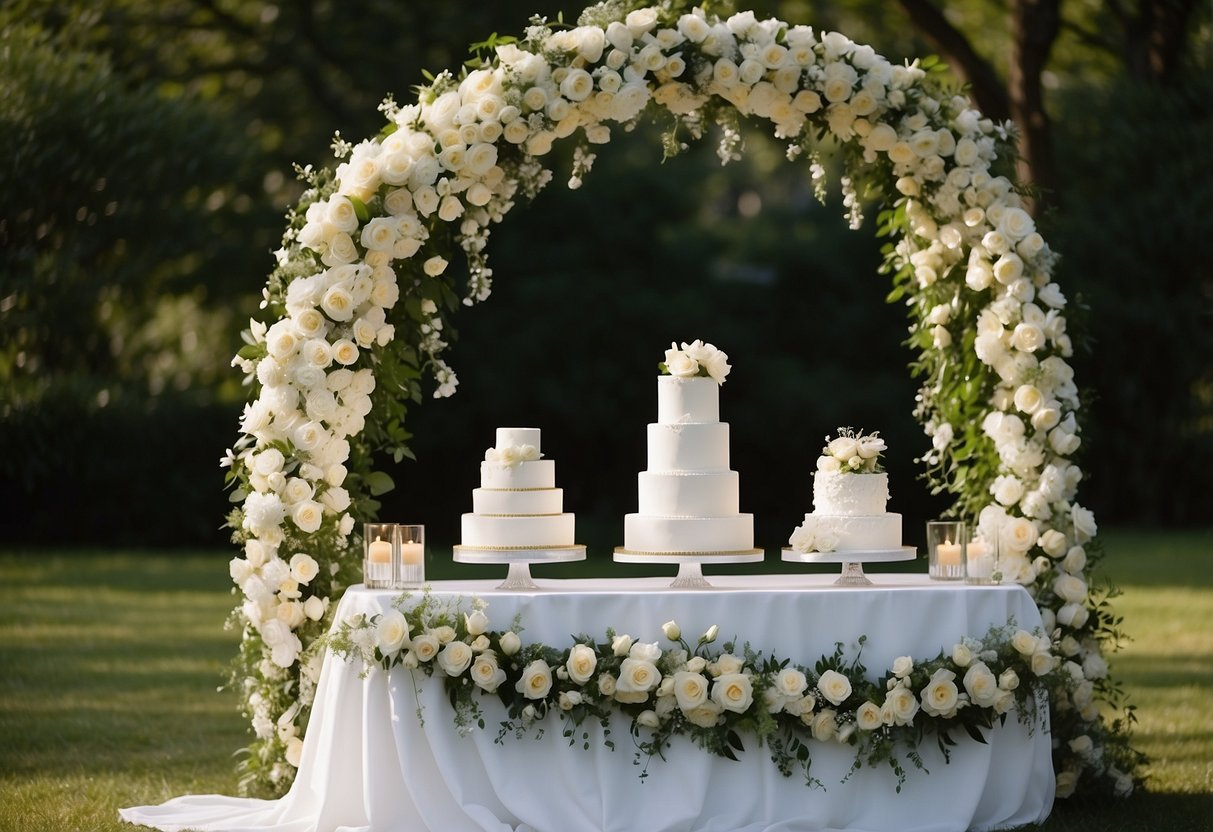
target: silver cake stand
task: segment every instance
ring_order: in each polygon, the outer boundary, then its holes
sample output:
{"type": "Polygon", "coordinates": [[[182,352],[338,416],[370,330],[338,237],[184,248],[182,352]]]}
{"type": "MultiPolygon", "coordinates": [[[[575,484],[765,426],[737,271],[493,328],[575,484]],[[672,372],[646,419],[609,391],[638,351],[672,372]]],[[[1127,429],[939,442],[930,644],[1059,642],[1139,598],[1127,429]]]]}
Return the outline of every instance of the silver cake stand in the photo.
{"type": "Polygon", "coordinates": [[[696,589],[711,588],[711,584],[702,575],[702,563],[724,564],[761,562],[764,558],[764,551],[759,549],[713,552],[686,552],[682,553],[660,552],[644,552],[619,547],[614,550],[613,561],[623,563],[642,563],[679,564],[679,570],[670,587],[681,589],[696,589]]]}
{"type": "Polygon", "coordinates": [[[508,564],[508,577],[496,588],[500,590],[539,590],[530,573],[530,564],[535,563],[555,563],[581,561],[586,559],[586,549],[584,545],[532,548],[513,547],[497,548],[456,545],[453,549],[453,560],[460,563],[479,564],[508,564]]]}
{"type": "Polygon", "coordinates": [[[863,572],[863,563],[894,562],[914,560],[917,556],[915,547],[903,546],[892,549],[878,550],[855,550],[828,552],[815,552],[803,553],[786,547],[782,549],[782,560],[786,562],[817,563],[842,563],[842,570],[840,577],[834,582],[834,586],[855,587],[864,587],[874,585],[863,572]]]}

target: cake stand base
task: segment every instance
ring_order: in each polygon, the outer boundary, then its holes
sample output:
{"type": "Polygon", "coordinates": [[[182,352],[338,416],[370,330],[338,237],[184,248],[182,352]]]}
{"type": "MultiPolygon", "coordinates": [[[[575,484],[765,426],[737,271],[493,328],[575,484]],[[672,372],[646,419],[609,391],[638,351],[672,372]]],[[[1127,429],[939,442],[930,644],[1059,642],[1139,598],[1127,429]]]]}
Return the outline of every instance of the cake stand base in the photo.
{"type": "Polygon", "coordinates": [[[842,563],[841,575],[832,585],[844,587],[866,587],[875,585],[864,572],[863,567],[864,562],[892,562],[913,560],[916,556],[916,548],[903,546],[895,549],[883,550],[859,550],[832,552],[827,553],[815,552],[804,553],[788,548],[782,549],[782,560],[789,562],[818,563],[842,563]]]}
{"type": "Polygon", "coordinates": [[[679,570],[670,587],[677,589],[709,589],[713,586],[702,574],[702,563],[720,563],[724,564],[761,562],[764,557],[764,551],[760,549],[716,552],[693,552],[681,553],[659,552],[641,552],[620,547],[615,549],[613,558],[615,562],[628,563],[645,563],[678,564],[679,570]]]}
{"type": "Polygon", "coordinates": [[[498,549],[483,547],[455,546],[453,552],[453,561],[474,564],[508,564],[507,578],[495,588],[505,591],[534,591],[540,589],[530,574],[530,564],[535,563],[551,563],[581,561],[586,559],[586,548],[583,544],[563,547],[498,549]]]}

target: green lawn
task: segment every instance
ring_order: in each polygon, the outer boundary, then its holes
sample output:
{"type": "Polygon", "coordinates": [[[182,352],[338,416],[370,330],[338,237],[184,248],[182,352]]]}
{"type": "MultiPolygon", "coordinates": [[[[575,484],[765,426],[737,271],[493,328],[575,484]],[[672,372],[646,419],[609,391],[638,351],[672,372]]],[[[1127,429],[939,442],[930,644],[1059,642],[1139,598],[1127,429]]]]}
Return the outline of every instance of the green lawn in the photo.
{"type": "MultiPolygon", "coordinates": [[[[233,752],[243,744],[245,728],[231,692],[216,692],[237,639],[222,626],[233,603],[226,565],[229,553],[60,553],[8,552],[0,555],[0,829],[27,832],[101,832],[132,829],[116,820],[119,806],[157,802],[182,793],[234,793],[233,752]]],[[[1043,831],[1213,830],[1213,533],[1110,532],[1103,535],[1109,553],[1104,572],[1125,590],[1116,606],[1134,640],[1113,658],[1113,669],[1139,708],[1138,746],[1152,757],[1148,791],[1112,805],[1059,804],[1043,831]]],[[[598,573],[621,568],[598,562],[598,573]]]]}

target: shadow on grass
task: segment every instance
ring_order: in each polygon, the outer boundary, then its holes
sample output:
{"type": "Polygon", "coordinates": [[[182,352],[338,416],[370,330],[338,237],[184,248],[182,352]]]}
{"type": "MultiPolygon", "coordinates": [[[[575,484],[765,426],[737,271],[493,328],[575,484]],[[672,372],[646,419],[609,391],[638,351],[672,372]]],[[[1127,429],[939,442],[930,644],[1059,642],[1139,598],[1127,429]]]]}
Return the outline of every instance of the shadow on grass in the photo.
{"type": "Polygon", "coordinates": [[[1097,800],[1073,798],[1057,802],[1048,821],[1039,828],[1047,832],[1210,832],[1213,828],[1213,794],[1154,793],[1146,791],[1137,793],[1125,800],[1113,799],[1097,800]]]}

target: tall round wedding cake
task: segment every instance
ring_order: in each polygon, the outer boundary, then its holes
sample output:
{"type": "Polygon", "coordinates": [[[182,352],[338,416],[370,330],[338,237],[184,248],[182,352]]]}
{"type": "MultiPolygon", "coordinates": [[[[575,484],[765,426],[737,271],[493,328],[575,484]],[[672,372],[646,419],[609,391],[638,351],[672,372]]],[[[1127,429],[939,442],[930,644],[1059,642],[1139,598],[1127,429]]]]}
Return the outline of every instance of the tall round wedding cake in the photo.
{"type": "Polygon", "coordinates": [[[575,537],[575,514],[563,512],[563,490],[555,486],[555,462],[541,457],[539,428],[497,428],[495,446],[487,450],[481,466],[481,487],[473,489],[473,511],[462,515],[462,548],[495,550],[556,549],[573,546],[575,537]]]}
{"type": "Polygon", "coordinates": [[[805,515],[804,523],[792,533],[789,543],[793,550],[804,554],[855,551],[884,551],[901,547],[902,519],[900,514],[886,512],[889,497],[888,476],[881,468],[879,457],[886,447],[878,433],[864,434],[843,427],[836,438],[828,440],[817,463],[813,487],[813,512],[805,515]]]}
{"type": "Polygon", "coordinates": [[[667,350],[658,381],[658,421],[647,426],[647,469],[638,474],[638,512],[625,515],[624,546],[619,552],[626,554],[683,555],[751,553],[754,545],[753,514],[739,513],[739,476],[730,469],[729,424],[719,421],[719,389],[730,370],[727,355],[710,344],[697,341],[667,350]]]}

